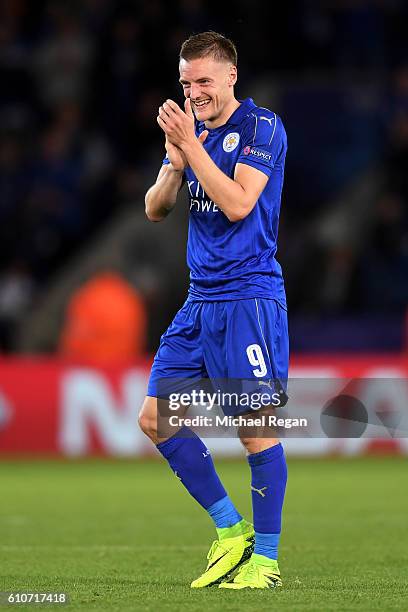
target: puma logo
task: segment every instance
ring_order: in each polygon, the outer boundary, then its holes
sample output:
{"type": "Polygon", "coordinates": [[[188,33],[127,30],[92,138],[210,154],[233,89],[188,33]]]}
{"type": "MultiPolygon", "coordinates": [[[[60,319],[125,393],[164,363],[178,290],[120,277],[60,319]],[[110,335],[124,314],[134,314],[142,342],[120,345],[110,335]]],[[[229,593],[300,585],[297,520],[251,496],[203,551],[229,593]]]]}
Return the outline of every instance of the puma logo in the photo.
{"type": "Polygon", "coordinates": [[[259,489],[256,488],[251,485],[251,490],[256,492],[260,494],[262,498],[266,496],[264,492],[268,487],[266,486],[259,489]]]}
{"type": "Polygon", "coordinates": [[[264,116],[260,116],[260,120],[264,120],[268,122],[272,128],[272,121],[275,119],[271,118],[268,118],[264,116]]]}

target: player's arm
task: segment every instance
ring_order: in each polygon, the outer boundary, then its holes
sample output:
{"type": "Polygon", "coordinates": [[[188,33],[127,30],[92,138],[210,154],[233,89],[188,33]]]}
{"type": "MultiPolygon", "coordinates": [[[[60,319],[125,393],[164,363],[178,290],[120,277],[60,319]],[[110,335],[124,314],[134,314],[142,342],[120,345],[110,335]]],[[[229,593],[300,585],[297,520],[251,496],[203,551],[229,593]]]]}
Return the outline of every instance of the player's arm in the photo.
{"type": "MultiPolygon", "coordinates": [[[[165,146],[169,163],[162,166],[155,183],[147,192],[145,198],[145,208],[148,219],[153,222],[162,221],[171,211],[174,207],[176,203],[178,193],[183,184],[184,172],[188,162],[182,150],[170,142],[166,134],[165,146]]],[[[196,142],[203,143],[208,133],[203,133],[196,142]]]]}
{"type": "Polygon", "coordinates": [[[199,141],[189,143],[183,150],[189,163],[206,194],[213,200],[231,222],[240,221],[250,214],[265,187],[269,177],[261,171],[244,164],[238,163],[235,168],[234,179],[230,178],[216,166],[199,141]]]}
{"type": "Polygon", "coordinates": [[[190,102],[188,98],[185,103],[185,114],[174,101],[168,100],[160,107],[158,121],[169,141],[176,145],[182,150],[185,157],[207,195],[215,202],[231,222],[239,221],[245,218],[253,209],[268,180],[267,176],[261,171],[243,164],[237,164],[233,180],[218,168],[207,153],[202,145],[206,132],[201,133],[199,140],[195,135],[193,115],[190,102]]]}
{"type": "Polygon", "coordinates": [[[184,169],[180,170],[175,169],[171,163],[162,166],[157,177],[155,184],[150,187],[145,196],[145,205],[146,215],[149,221],[156,222],[162,221],[171,211],[174,207],[176,203],[178,193],[183,183],[183,179],[184,169]]]}

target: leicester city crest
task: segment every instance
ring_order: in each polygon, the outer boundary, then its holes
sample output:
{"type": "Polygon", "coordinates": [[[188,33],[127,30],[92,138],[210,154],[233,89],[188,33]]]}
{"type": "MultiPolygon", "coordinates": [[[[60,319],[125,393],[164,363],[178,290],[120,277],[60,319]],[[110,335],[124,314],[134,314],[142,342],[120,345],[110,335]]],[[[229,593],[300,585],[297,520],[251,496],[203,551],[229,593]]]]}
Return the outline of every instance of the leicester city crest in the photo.
{"type": "Polygon", "coordinates": [[[223,148],[225,152],[230,152],[234,150],[237,147],[239,143],[240,137],[238,133],[234,132],[235,133],[230,133],[225,136],[223,143],[223,148]]]}

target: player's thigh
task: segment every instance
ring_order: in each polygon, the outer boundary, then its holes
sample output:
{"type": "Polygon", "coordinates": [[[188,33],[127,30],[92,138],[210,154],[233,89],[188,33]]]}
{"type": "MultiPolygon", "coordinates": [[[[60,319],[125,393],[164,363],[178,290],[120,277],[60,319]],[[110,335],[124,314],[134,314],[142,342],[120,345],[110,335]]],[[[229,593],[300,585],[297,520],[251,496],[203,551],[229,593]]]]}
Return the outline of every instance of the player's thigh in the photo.
{"type": "Polygon", "coordinates": [[[228,360],[228,376],[232,378],[241,378],[259,380],[279,380],[286,390],[288,373],[289,351],[287,312],[276,300],[256,298],[253,299],[237,301],[228,322],[228,333],[226,337],[228,360]]]}
{"type": "Polygon", "coordinates": [[[212,379],[259,379],[263,380],[278,379],[287,380],[289,351],[287,317],[287,312],[278,302],[272,299],[253,298],[251,299],[204,303],[202,313],[202,323],[201,344],[203,348],[203,356],[207,372],[212,379]]]}
{"type": "MultiPolygon", "coordinates": [[[[161,338],[159,347],[154,359],[149,379],[147,395],[139,415],[139,423],[141,428],[156,444],[158,440],[166,439],[177,432],[173,427],[169,426],[169,419],[172,414],[168,400],[175,394],[179,395],[190,390],[192,384],[203,377],[205,371],[200,336],[200,322],[201,302],[186,302],[175,316],[172,322],[161,338]]],[[[177,416],[183,416],[183,407],[178,407],[177,416]]]]}
{"type": "Polygon", "coordinates": [[[224,402],[221,406],[225,414],[236,416],[248,417],[248,423],[256,417],[263,417],[261,426],[249,424],[240,428],[238,434],[242,442],[249,452],[259,452],[279,442],[277,434],[269,418],[287,399],[286,393],[289,351],[287,317],[286,310],[274,300],[262,299],[249,299],[216,304],[217,314],[211,319],[216,327],[207,331],[205,357],[207,369],[213,380],[217,378],[216,383],[235,398],[238,393],[239,400],[224,402]],[[226,364],[227,374],[220,374],[224,369],[220,364],[226,364]]]}
{"type": "Polygon", "coordinates": [[[159,348],[154,358],[149,381],[147,395],[153,397],[168,397],[171,393],[183,391],[184,385],[188,385],[191,380],[198,380],[205,375],[205,370],[201,340],[200,317],[201,303],[195,302],[186,302],[176,315],[169,327],[161,338],[159,348]]]}
{"type": "Polygon", "coordinates": [[[239,438],[249,453],[260,452],[280,442],[272,419],[287,400],[286,396],[289,360],[289,348],[287,310],[275,300],[253,298],[255,299],[241,301],[234,310],[234,316],[230,321],[230,343],[229,352],[233,356],[229,365],[229,375],[233,378],[245,379],[250,397],[250,409],[246,415],[249,420],[261,418],[262,425],[241,426],[238,431],[239,438]]]}

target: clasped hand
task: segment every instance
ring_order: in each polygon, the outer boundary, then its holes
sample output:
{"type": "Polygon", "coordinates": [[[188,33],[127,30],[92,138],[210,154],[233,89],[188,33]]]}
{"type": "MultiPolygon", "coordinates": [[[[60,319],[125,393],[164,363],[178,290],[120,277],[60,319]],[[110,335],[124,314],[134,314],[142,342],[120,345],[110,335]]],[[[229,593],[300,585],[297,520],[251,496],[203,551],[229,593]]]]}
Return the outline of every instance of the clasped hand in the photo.
{"type": "Polygon", "coordinates": [[[185,112],[179,107],[177,103],[169,99],[164,102],[162,106],[160,106],[157,121],[171,143],[181,148],[191,141],[195,138],[194,118],[189,97],[185,102],[185,112]]]}
{"type": "MultiPolygon", "coordinates": [[[[166,100],[159,109],[159,113],[157,117],[157,122],[165,133],[168,141],[172,144],[183,150],[185,146],[197,140],[195,133],[194,117],[191,106],[191,102],[188,97],[185,101],[185,112],[179,107],[177,103],[170,99],[166,100]]],[[[208,135],[208,131],[204,130],[198,138],[199,142],[203,143],[208,135]]]]}

